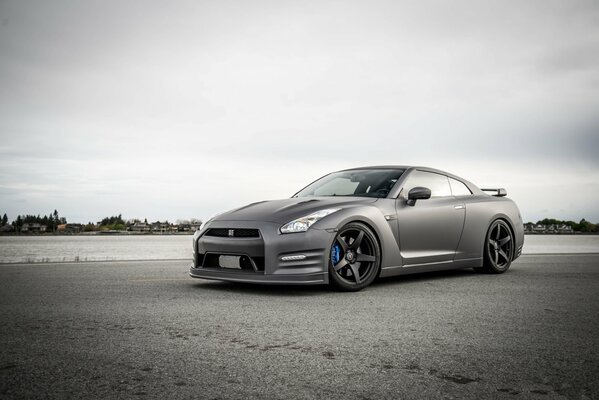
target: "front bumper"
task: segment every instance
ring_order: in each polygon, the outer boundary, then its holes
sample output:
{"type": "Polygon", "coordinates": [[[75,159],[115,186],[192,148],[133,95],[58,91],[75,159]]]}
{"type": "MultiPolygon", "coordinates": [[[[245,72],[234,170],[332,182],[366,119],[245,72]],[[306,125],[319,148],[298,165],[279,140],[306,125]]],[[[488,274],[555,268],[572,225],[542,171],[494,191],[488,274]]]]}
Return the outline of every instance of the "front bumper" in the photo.
{"type": "Polygon", "coordinates": [[[294,275],[289,274],[283,275],[262,275],[246,273],[240,273],[220,271],[215,271],[211,269],[195,268],[192,266],[190,269],[190,276],[196,278],[209,279],[227,281],[266,284],[279,284],[283,285],[287,284],[294,285],[315,285],[328,283],[328,274],[323,273],[294,275]]]}
{"type": "Polygon", "coordinates": [[[194,245],[194,261],[190,269],[190,276],[197,278],[211,279],[240,282],[272,284],[328,284],[328,275],[329,251],[334,238],[334,232],[312,228],[303,233],[281,234],[279,230],[280,224],[266,222],[244,221],[212,221],[209,226],[204,228],[194,245]],[[251,258],[258,266],[257,270],[241,270],[218,267],[206,262],[206,255],[214,256],[223,255],[242,255],[251,258]],[[261,237],[255,238],[205,236],[206,230],[215,228],[236,229],[258,229],[261,237]],[[301,259],[284,260],[283,257],[294,256],[305,256],[301,259]]]}

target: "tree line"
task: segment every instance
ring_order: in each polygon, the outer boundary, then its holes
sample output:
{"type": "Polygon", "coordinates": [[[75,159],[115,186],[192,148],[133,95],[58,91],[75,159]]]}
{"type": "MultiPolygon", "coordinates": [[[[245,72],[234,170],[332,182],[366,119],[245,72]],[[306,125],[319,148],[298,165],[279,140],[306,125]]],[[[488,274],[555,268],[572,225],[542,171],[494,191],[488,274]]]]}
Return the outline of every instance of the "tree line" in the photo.
{"type": "MultiPolygon", "coordinates": [[[[37,215],[18,215],[16,219],[12,221],[11,225],[16,231],[20,231],[24,224],[31,224],[36,223],[46,227],[47,231],[55,232],[59,224],[66,224],[67,222],[66,218],[60,216],[57,210],[53,210],[55,211],[45,216],[37,215]]],[[[6,213],[4,213],[1,220],[1,226],[5,226],[9,225],[9,221],[8,217],[6,213]]]]}
{"type": "MultiPolygon", "coordinates": [[[[38,224],[45,227],[46,232],[56,232],[59,224],[67,224],[66,218],[60,216],[56,209],[54,212],[44,216],[38,215],[18,215],[16,219],[10,223],[7,215],[5,212],[0,220],[0,227],[8,226],[8,229],[1,229],[5,232],[21,232],[24,224],[38,224]]],[[[123,219],[122,214],[106,217],[97,223],[89,222],[86,224],[69,224],[76,227],[76,231],[90,232],[111,230],[112,231],[125,231],[137,224],[144,224],[148,226],[155,224],[163,224],[169,226],[174,226],[167,219],[163,222],[157,221],[152,224],[148,223],[147,218],[142,221],[138,219],[127,220],[123,219]]],[[[200,220],[193,218],[189,220],[178,220],[177,225],[201,224],[200,220]]]]}
{"type": "MultiPolygon", "coordinates": [[[[46,230],[50,232],[56,232],[58,225],[67,224],[66,218],[60,216],[56,209],[53,212],[43,216],[37,215],[19,215],[10,224],[15,231],[19,232],[24,224],[29,224],[36,223],[46,227],[46,230]]],[[[83,231],[110,230],[125,230],[130,226],[136,223],[142,223],[139,219],[135,219],[127,221],[123,219],[121,214],[114,216],[105,217],[97,224],[89,222],[83,226],[83,231]]],[[[589,233],[595,232],[599,232],[599,224],[592,223],[583,218],[578,223],[570,220],[561,220],[550,218],[545,219],[537,221],[536,225],[565,225],[571,227],[573,231],[589,233]]],[[[9,225],[9,218],[5,212],[0,221],[2,227],[9,225]]],[[[191,224],[199,221],[195,219],[190,219],[191,224]]],[[[143,224],[148,224],[147,219],[144,219],[143,224]]],[[[179,223],[189,223],[189,221],[179,221],[179,223]]],[[[167,219],[164,223],[170,225],[167,219]]]]}
{"type": "Polygon", "coordinates": [[[537,221],[536,225],[565,225],[571,227],[573,231],[589,233],[594,232],[599,232],[599,224],[595,224],[588,221],[583,218],[578,223],[573,221],[565,220],[560,220],[549,218],[545,218],[545,219],[537,221]]]}
{"type": "MultiPolygon", "coordinates": [[[[114,216],[106,217],[101,220],[99,224],[99,230],[116,230],[118,231],[126,229],[127,225],[126,221],[123,220],[121,214],[117,215],[119,216],[114,216]]],[[[84,230],[91,231],[92,229],[91,222],[87,224],[84,230]]]]}

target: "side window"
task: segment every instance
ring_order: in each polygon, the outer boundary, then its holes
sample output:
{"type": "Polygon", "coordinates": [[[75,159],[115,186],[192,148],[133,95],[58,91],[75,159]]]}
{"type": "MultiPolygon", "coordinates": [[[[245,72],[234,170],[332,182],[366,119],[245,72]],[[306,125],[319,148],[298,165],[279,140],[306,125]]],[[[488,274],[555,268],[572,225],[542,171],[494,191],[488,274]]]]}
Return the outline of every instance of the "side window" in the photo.
{"type": "Polygon", "coordinates": [[[455,179],[451,178],[449,178],[451,189],[453,196],[458,196],[471,195],[472,193],[467,186],[463,183],[455,179]]]}
{"type": "Polygon", "coordinates": [[[452,195],[448,179],[446,176],[440,174],[421,171],[416,171],[411,174],[403,188],[403,195],[406,199],[410,190],[415,187],[425,187],[431,189],[431,197],[446,197],[452,195]]]}

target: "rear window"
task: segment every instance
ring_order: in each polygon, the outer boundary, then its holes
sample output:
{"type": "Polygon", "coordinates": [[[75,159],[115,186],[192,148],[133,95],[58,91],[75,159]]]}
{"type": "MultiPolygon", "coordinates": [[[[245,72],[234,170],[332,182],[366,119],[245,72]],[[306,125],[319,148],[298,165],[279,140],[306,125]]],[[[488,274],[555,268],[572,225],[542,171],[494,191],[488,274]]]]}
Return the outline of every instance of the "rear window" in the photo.
{"type": "Polygon", "coordinates": [[[451,189],[453,196],[458,196],[471,195],[472,193],[466,185],[462,182],[452,178],[449,178],[451,189]]]}

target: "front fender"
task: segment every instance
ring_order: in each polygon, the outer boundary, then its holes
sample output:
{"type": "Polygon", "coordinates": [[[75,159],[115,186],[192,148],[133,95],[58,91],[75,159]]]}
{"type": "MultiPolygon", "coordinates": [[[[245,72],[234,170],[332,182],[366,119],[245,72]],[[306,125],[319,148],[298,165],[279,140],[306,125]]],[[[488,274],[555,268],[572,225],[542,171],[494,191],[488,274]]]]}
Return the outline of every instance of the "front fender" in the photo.
{"type": "Polygon", "coordinates": [[[380,199],[377,203],[377,207],[367,205],[345,208],[328,216],[315,224],[310,228],[323,229],[330,231],[337,231],[349,223],[354,222],[359,222],[368,226],[372,229],[378,240],[381,248],[381,267],[396,266],[402,265],[402,261],[398,246],[397,235],[397,221],[396,217],[395,204],[393,199],[380,199]],[[389,219],[384,218],[387,215],[389,219]]]}

